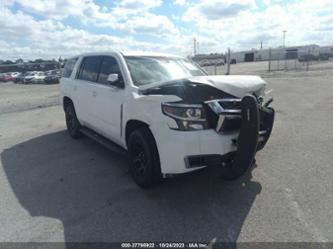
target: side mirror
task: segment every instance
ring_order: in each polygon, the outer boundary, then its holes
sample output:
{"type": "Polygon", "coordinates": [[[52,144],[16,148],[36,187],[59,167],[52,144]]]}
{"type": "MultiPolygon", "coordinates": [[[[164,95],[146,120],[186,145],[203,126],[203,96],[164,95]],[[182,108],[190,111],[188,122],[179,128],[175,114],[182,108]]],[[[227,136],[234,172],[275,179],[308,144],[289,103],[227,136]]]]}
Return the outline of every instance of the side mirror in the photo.
{"type": "Polygon", "coordinates": [[[109,74],[107,78],[107,81],[110,86],[114,86],[120,88],[124,88],[124,84],[122,78],[117,74],[109,74]]]}
{"type": "Polygon", "coordinates": [[[119,76],[118,78],[118,74],[109,74],[107,78],[107,82],[110,83],[112,83],[118,80],[119,76]]]}

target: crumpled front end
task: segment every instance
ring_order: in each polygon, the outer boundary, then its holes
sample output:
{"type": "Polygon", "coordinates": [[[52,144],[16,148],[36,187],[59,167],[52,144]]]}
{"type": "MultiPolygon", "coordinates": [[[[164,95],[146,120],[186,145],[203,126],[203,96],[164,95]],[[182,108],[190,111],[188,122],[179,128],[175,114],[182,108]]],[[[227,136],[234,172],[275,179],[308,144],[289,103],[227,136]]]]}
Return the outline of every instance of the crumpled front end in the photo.
{"type": "Polygon", "coordinates": [[[204,103],[206,107],[208,121],[212,127],[214,127],[217,133],[223,134],[227,134],[231,132],[238,131],[239,133],[238,137],[232,141],[236,147],[236,151],[223,156],[221,156],[220,162],[222,166],[223,176],[228,179],[234,179],[245,173],[253,164],[256,152],[264,147],[270,136],[273,126],[275,113],[274,109],[268,106],[272,100],[270,100],[265,104],[262,103],[262,98],[255,97],[254,95],[248,94],[241,99],[235,98],[211,100],[204,103]]]}
{"type": "MultiPolygon", "coordinates": [[[[210,127],[212,127],[219,133],[225,133],[237,131],[241,131],[240,130],[244,121],[242,118],[242,101],[244,98],[228,98],[224,99],[220,99],[207,101],[204,104],[207,115],[207,119],[209,123],[210,127]]],[[[269,107],[270,102],[267,104],[262,103],[260,98],[258,98],[252,95],[245,95],[248,96],[252,96],[255,102],[255,106],[253,108],[257,109],[259,119],[258,123],[259,127],[258,136],[258,150],[262,149],[265,145],[269,138],[271,133],[274,121],[274,115],[275,113],[273,108],[269,107]]],[[[255,120],[252,122],[256,122],[255,120]]]]}
{"type": "Polygon", "coordinates": [[[263,103],[263,96],[266,83],[259,77],[243,77],[239,76],[229,78],[224,76],[214,77],[209,76],[205,77],[196,77],[156,85],[139,90],[142,95],[157,96],[174,96],[179,100],[162,102],[161,106],[165,125],[153,123],[150,127],[158,145],[161,162],[162,173],[167,174],[184,173],[210,165],[221,166],[225,179],[233,179],[239,177],[253,164],[256,152],[264,147],[270,137],[274,120],[274,109],[269,107],[270,101],[263,103]]]}

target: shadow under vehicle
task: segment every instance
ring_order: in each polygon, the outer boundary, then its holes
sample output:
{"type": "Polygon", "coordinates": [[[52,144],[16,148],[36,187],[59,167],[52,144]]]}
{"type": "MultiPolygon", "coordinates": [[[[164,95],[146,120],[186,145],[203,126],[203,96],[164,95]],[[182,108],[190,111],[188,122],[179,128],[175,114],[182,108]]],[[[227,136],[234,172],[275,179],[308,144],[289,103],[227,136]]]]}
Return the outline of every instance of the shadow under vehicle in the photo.
{"type": "MultiPolygon", "coordinates": [[[[184,242],[197,241],[208,242],[215,238],[219,241],[228,242],[236,242],[245,220],[257,195],[261,192],[261,184],[251,179],[251,171],[235,181],[230,182],[221,180],[215,168],[207,168],[198,173],[196,172],[174,178],[166,179],[167,184],[161,184],[158,188],[146,190],[140,188],[129,179],[128,175],[126,158],[112,153],[92,140],[84,138],[79,142],[70,139],[66,131],[61,131],[34,138],[6,149],[1,154],[1,159],[8,182],[20,204],[33,217],[49,217],[60,220],[63,225],[64,239],[67,246],[72,242],[86,242],[157,241],[180,241],[184,242]]],[[[42,239],[47,242],[47,237],[42,239]]]]}

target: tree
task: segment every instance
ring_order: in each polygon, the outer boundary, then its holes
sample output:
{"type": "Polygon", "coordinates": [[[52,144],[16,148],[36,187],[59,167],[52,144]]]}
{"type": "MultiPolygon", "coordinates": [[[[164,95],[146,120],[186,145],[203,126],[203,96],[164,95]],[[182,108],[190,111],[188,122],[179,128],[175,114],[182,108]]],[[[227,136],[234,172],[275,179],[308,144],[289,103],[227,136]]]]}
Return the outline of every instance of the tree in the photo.
{"type": "Polygon", "coordinates": [[[33,61],[35,62],[33,63],[41,63],[45,61],[42,59],[37,59],[33,61]]]}
{"type": "Polygon", "coordinates": [[[15,64],[15,63],[9,60],[4,61],[2,64],[5,65],[15,64]]]}
{"type": "Polygon", "coordinates": [[[16,60],[15,63],[19,64],[24,63],[23,59],[20,58],[16,60]]]}

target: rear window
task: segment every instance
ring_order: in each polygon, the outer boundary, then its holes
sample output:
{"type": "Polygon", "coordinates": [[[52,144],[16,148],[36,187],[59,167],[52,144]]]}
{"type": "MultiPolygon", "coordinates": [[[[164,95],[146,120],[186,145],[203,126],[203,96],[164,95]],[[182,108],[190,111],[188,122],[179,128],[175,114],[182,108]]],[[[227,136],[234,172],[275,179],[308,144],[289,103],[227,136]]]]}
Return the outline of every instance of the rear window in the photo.
{"type": "Polygon", "coordinates": [[[90,57],[85,57],[81,65],[79,74],[77,78],[83,80],[88,81],[97,82],[97,78],[99,70],[99,68],[103,58],[102,56],[88,56],[90,57]]]}
{"type": "Polygon", "coordinates": [[[68,59],[63,69],[62,76],[62,77],[69,78],[72,73],[74,67],[76,62],[79,59],[77,58],[70,58],[72,59],[68,59]]]}

